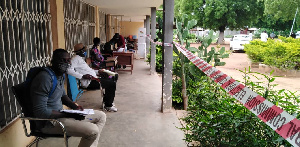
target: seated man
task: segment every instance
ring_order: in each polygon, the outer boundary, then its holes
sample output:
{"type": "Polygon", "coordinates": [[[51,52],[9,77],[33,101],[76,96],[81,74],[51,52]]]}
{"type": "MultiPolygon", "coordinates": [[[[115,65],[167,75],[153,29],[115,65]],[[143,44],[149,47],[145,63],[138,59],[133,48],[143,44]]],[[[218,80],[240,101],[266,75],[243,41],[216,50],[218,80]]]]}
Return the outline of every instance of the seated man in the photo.
{"type": "Polygon", "coordinates": [[[121,35],[118,34],[120,33],[115,33],[115,34],[111,40],[109,42],[105,43],[104,48],[103,54],[110,54],[112,57],[112,53],[113,51],[117,51],[121,48],[125,48],[125,40],[123,36],[121,35]],[[117,42],[117,48],[112,50],[111,47],[111,45],[115,45],[117,42]]]}
{"type": "Polygon", "coordinates": [[[100,83],[98,82],[99,80],[97,77],[97,73],[99,75],[106,75],[106,73],[103,73],[102,70],[94,70],[88,66],[88,65],[83,59],[86,55],[86,48],[81,42],[80,44],[76,44],[74,47],[74,52],[77,54],[71,58],[71,65],[68,69],[67,73],[73,76],[78,79],[80,79],[81,85],[83,87],[89,89],[100,89],[100,86],[105,89],[105,92],[103,100],[105,104],[104,109],[110,112],[117,112],[117,108],[113,105],[115,95],[116,87],[116,83],[114,79],[112,78],[105,78],[108,76],[104,76],[106,77],[100,79],[100,83]]]}
{"type": "MultiPolygon", "coordinates": [[[[64,125],[66,129],[69,136],[73,136],[82,137],[78,147],[84,147],[91,146],[96,147],[98,143],[101,132],[105,124],[106,120],[106,115],[101,111],[95,110],[95,114],[86,116],[86,120],[84,116],[78,114],[64,113],[59,111],[63,109],[63,104],[73,109],[78,110],[82,110],[82,107],[75,104],[70,99],[66,94],[64,88],[64,79],[63,75],[67,70],[69,66],[70,62],[70,56],[66,50],[62,49],[57,49],[53,52],[53,56],[51,62],[53,66],[49,67],[55,74],[57,78],[57,85],[52,95],[48,98],[52,85],[52,79],[49,73],[45,71],[39,72],[33,80],[30,89],[30,94],[32,99],[34,116],[40,118],[55,119],[59,119],[64,125]]],[[[58,123],[36,121],[36,127],[42,132],[48,134],[63,134],[63,133],[58,123]]]]}

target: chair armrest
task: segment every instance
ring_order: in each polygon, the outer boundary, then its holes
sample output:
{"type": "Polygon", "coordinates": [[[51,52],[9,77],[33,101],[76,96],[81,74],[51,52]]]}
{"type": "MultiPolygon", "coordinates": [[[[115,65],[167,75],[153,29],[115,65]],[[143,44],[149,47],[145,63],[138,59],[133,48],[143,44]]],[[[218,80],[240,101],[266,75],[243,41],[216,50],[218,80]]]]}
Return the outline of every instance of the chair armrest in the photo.
{"type": "Polygon", "coordinates": [[[36,121],[52,121],[58,123],[61,128],[63,132],[65,137],[67,137],[67,134],[66,129],[63,124],[63,123],[56,119],[47,119],[41,118],[25,117],[22,113],[20,117],[20,118],[22,121],[23,126],[24,130],[26,136],[29,137],[31,136],[31,133],[28,133],[27,126],[26,127],[25,120],[31,121],[29,120],[36,121]]]}

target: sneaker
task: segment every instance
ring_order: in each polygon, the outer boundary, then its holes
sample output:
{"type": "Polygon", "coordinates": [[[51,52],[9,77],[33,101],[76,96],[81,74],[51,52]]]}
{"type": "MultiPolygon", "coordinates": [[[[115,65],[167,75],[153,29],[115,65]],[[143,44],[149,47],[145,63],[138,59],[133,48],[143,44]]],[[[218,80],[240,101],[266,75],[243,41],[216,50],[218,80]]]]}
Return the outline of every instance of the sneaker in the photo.
{"type": "Polygon", "coordinates": [[[109,107],[104,106],[104,109],[109,112],[117,112],[117,108],[115,106],[109,107]]]}

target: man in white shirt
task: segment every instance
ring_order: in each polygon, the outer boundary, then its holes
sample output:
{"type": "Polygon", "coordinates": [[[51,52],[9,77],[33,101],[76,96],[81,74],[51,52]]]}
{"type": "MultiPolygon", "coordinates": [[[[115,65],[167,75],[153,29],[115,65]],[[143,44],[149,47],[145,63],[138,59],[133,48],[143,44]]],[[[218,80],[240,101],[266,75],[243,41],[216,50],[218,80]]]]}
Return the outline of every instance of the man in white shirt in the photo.
{"type": "Polygon", "coordinates": [[[261,33],[261,41],[262,41],[266,42],[268,38],[268,34],[265,32],[267,31],[263,31],[263,33],[261,33]]]}
{"type": "Polygon", "coordinates": [[[249,36],[250,41],[254,40],[253,39],[253,35],[250,31],[249,36]]]}
{"type": "Polygon", "coordinates": [[[89,67],[87,63],[83,59],[86,55],[86,48],[81,42],[80,44],[76,44],[74,47],[74,52],[77,54],[71,58],[71,66],[68,68],[67,73],[75,77],[75,78],[80,79],[81,85],[83,87],[89,89],[99,89],[101,85],[105,90],[104,99],[103,97],[104,105],[105,103],[104,109],[111,112],[117,112],[117,108],[113,105],[115,94],[116,87],[116,83],[113,79],[107,78],[101,78],[99,84],[98,80],[97,75],[102,74],[103,74],[103,72],[99,70],[95,70],[89,67]]]}

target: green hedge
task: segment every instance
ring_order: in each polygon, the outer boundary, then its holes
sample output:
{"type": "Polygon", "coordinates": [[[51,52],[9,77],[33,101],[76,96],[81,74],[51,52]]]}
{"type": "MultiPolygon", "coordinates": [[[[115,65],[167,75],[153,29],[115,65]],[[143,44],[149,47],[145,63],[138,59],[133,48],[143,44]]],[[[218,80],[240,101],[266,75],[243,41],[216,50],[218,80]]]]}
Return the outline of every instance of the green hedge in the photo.
{"type": "Polygon", "coordinates": [[[299,70],[300,68],[300,39],[287,38],[280,36],[279,35],[279,39],[274,40],[270,39],[269,38],[267,42],[263,42],[257,39],[250,42],[250,44],[246,44],[244,49],[251,60],[255,62],[261,62],[267,65],[274,66],[278,68],[285,69],[292,69],[299,70]]]}

